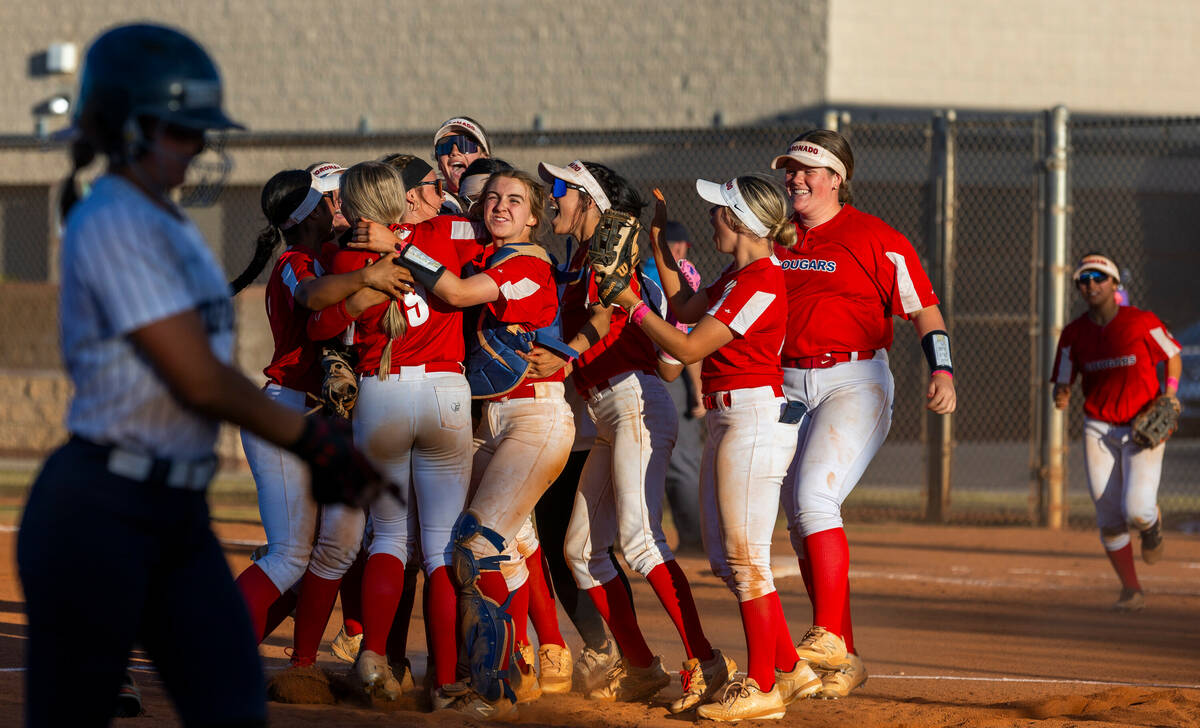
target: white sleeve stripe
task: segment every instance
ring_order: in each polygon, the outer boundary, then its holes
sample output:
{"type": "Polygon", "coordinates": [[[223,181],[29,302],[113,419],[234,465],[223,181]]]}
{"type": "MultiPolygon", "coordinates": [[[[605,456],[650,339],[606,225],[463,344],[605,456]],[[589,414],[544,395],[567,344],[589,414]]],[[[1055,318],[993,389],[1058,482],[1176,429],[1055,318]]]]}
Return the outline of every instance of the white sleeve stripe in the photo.
{"type": "Polygon", "coordinates": [[[1165,355],[1168,359],[1173,357],[1180,353],[1180,347],[1173,342],[1168,334],[1164,331],[1162,327],[1156,327],[1150,330],[1151,336],[1160,347],[1165,355]]]}
{"type": "Polygon", "coordinates": [[[540,290],[540,286],[535,282],[527,278],[523,278],[519,281],[515,282],[506,282],[500,286],[500,291],[504,298],[509,301],[517,301],[528,297],[534,294],[540,290]]]}
{"type": "Polygon", "coordinates": [[[453,221],[451,226],[450,237],[453,239],[467,240],[465,239],[474,239],[476,236],[474,228],[470,222],[462,221],[453,221]]]}
{"type": "Polygon", "coordinates": [[[284,284],[294,298],[296,288],[299,282],[293,267],[290,262],[283,266],[281,273],[281,277],[284,284]]]}
{"type": "Polygon", "coordinates": [[[900,296],[903,309],[906,314],[911,314],[924,308],[910,276],[904,256],[897,252],[889,252],[885,255],[892,261],[896,268],[897,286],[900,296]]]}
{"type": "Polygon", "coordinates": [[[1071,347],[1067,346],[1060,349],[1059,360],[1059,365],[1055,375],[1055,383],[1060,384],[1070,384],[1073,376],[1072,367],[1070,356],[1071,347]]]}
{"type": "Polygon", "coordinates": [[[743,337],[776,298],[776,294],[768,293],[764,291],[757,291],[742,307],[728,326],[743,337]]]}
{"type": "Polygon", "coordinates": [[[736,284],[736,280],[735,280],[728,283],[721,297],[716,302],[707,312],[708,315],[716,317],[716,315],[722,305],[736,284]]]}

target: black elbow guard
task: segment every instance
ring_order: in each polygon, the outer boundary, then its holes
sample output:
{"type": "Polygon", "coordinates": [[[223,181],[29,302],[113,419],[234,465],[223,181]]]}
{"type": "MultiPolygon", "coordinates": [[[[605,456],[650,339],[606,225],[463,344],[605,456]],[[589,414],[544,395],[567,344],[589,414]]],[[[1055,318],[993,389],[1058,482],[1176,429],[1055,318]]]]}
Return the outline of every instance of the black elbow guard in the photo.
{"type": "Polygon", "coordinates": [[[921,338],[921,345],[931,372],[943,371],[953,375],[953,369],[950,341],[948,332],[941,330],[936,330],[928,333],[921,338]]]}
{"type": "Polygon", "coordinates": [[[407,245],[401,253],[400,257],[403,264],[412,274],[414,279],[424,287],[427,292],[432,293],[434,286],[446,270],[445,266],[412,245],[407,245]]]}

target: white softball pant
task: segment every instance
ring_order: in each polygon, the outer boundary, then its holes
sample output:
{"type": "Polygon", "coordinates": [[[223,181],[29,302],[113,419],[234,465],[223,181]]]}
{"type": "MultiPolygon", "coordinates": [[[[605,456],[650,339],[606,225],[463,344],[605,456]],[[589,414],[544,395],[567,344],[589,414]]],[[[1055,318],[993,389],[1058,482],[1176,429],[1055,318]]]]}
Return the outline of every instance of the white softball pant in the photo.
{"type": "MultiPolygon", "coordinates": [[[[501,571],[508,584],[523,584],[528,575],[516,538],[540,497],[561,472],[569,456],[574,438],[574,425],[571,411],[564,398],[564,388],[561,382],[535,383],[536,397],[496,400],[485,403],[481,420],[475,434],[475,451],[468,508],[476,514],[482,524],[498,533],[505,541],[508,561],[502,562],[501,571]]],[[[478,557],[494,555],[497,550],[485,539],[477,536],[468,545],[478,557]]]]}
{"type": "Polygon", "coordinates": [[[610,379],[608,388],[593,393],[587,406],[598,432],[582,471],[564,544],[564,553],[580,589],[593,588],[618,577],[608,549],[619,541],[626,563],[645,577],[657,566],[673,558],[661,526],[666,470],[678,431],[677,413],[668,392],[656,375],[630,371],[610,379]]]}
{"type": "Polygon", "coordinates": [[[789,400],[803,402],[809,409],[800,425],[796,452],[787,474],[781,500],[788,522],[790,538],[797,553],[803,554],[803,537],[842,526],[841,506],[885,440],[890,428],[894,395],[894,382],[885,350],[880,349],[872,359],[841,363],[825,369],[784,369],[784,391],[789,400]]]}
{"type": "MultiPolygon", "coordinates": [[[[513,548],[519,555],[518,559],[522,564],[539,548],[540,543],[531,517],[527,517],[513,541],[510,548],[506,549],[506,553],[512,554],[513,548]]],[[[506,575],[506,585],[510,592],[514,591],[527,582],[529,574],[526,565],[510,570],[506,575]]]]}
{"type": "Polygon", "coordinates": [[[779,422],[786,399],[776,395],[772,387],[758,387],[730,391],[728,404],[720,403],[706,414],[707,437],[702,462],[700,486],[700,511],[703,542],[714,574],[723,579],[741,602],[753,600],[776,591],[771,570],[770,550],[778,509],[780,491],[796,446],[797,425],[779,422]]]}
{"type": "Polygon", "coordinates": [[[426,574],[451,563],[451,529],[464,507],[470,479],[471,453],[471,399],[469,386],[463,374],[448,372],[426,373],[423,367],[402,367],[385,378],[363,376],[355,409],[354,428],[355,441],[378,470],[398,486],[403,499],[385,493],[369,507],[374,534],[369,547],[370,554],[386,553],[406,564],[413,558],[418,537],[426,574]]]}
{"type": "MultiPolygon", "coordinates": [[[[241,435],[243,446],[256,486],[261,520],[268,540],[268,553],[256,562],[282,593],[295,584],[309,567],[317,577],[330,580],[340,578],[354,561],[361,545],[365,514],[362,509],[338,505],[318,506],[311,496],[309,469],[298,457],[243,430],[241,435]]],[[[264,390],[266,395],[282,405],[300,411],[307,411],[305,393],[270,383],[264,390]]]]}
{"type": "Polygon", "coordinates": [[[1165,442],[1154,448],[1144,448],[1132,442],[1128,425],[1116,425],[1085,417],[1084,426],[1084,458],[1089,488],[1094,502],[1102,541],[1106,550],[1115,551],[1130,543],[1129,526],[1142,530],[1153,526],[1158,517],[1157,496],[1165,450],[1165,442]]]}

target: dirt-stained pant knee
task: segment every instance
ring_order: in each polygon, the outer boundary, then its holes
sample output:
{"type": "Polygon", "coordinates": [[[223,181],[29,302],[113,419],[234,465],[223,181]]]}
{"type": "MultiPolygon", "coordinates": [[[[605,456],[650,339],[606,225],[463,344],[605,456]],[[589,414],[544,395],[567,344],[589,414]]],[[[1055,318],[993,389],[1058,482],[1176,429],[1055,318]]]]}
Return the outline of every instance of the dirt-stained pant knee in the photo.
{"type": "Polygon", "coordinates": [[[1106,550],[1115,551],[1130,543],[1129,526],[1143,530],[1153,525],[1158,518],[1157,497],[1165,450],[1165,442],[1154,448],[1144,448],[1132,442],[1129,426],[1120,426],[1085,417],[1084,436],[1084,457],[1090,494],[1094,502],[1102,541],[1106,550]]]}

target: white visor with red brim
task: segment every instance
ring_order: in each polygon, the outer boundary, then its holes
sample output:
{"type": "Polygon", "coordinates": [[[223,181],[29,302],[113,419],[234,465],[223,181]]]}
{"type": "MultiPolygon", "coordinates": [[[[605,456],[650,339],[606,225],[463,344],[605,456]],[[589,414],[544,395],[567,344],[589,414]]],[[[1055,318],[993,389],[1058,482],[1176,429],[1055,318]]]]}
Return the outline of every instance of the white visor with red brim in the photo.
{"type": "Polygon", "coordinates": [[[1084,257],[1072,275],[1072,280],[1076,280],[1084,271],[1093,270],[1104,273],[1111,277],[1116,283],[1120,283],[1120,274],[1118,269],[1114,262],[1106,256],[1100,255],[1089,255],[1084,257]]]}
{"type": "Polygon", "coordinates": [[[696,188],[700,197],[710,203],[731,208],[739,220],[753,233],[762,239],[769,235],[769,227],[762,222],[750,209],[739,189],[736,178],[722,184],[704,180],[696,179],[696,188]]]}
{"type": "Polygon", "coordinates": [[[810,167],[826,167],[831,169],[844,179],[848,179],[845,166],[837,156],[823,147],[809,141],[797,140],[791,143],[786,153],[775,158],[771,165],[771,169],[780,169],[784,167],[788,160],[793,160],[810,167]]]}
{"type": "Polygon", "coordinates": [[[331,192],[339,188],[341,175],[347,170],[343,167],[335,163],[324,162],[312,169],[311,173],[317,181],[316,186],[323,193],[331,192]]]}
{"type": "Polygon", "coordinates": [[[566,182],[583,188],[593,199],[601,213],[608,211],[612,206],[610,201],[600,184],[588,170],[581,160],[574,160],[564,167],[559,167],[539,162],[538,171],[543,181],[553,185],[555,179],[560,179],[566,182]]]}

